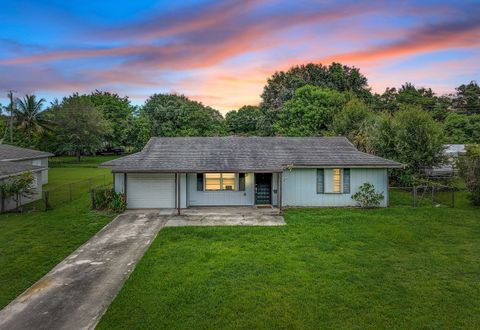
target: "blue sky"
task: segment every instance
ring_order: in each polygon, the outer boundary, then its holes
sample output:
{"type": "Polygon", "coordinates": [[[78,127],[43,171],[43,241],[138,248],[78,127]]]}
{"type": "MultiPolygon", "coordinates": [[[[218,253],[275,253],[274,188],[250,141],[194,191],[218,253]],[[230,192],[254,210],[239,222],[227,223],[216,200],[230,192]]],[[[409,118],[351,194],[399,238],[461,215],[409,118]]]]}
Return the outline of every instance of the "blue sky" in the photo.
{"type": "Polygon", "coordinates": [[[0,102],[6,104],[6,92],[12,88],[19,95],[34,93],[50,100],[76,92],[87,93],[97,89],[110,91],[129,96],[134,104],[141,104],[154,92],[172,92],[181,93],[220,110],[234,109],[246,104],[257,104],[265,82],[274,71],[287,69],[293,65],[311,62],[328,64],[334,61],[357,67],[366,75],[373,91],[381,92],[387,87],[397,87],[408,81],[420,86],[430,87],[439,94],[454,92],[455,86],[480,78],[480,2],[476,1],[295,1],[255,0],[231,1],[207,1],[193,0],[180,2],[143,0],[129,1],[11,1],[3,3],[0,15],[0,102]]]}

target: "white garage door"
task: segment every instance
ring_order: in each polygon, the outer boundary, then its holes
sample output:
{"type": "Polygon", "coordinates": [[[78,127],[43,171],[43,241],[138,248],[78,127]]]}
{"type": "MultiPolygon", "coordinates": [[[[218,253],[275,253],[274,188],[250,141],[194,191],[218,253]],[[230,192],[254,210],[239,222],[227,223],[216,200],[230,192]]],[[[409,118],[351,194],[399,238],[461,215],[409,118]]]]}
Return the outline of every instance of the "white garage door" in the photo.
{"type": "Polygon", "coordinates": [[[170,173],[166,174],[154,173],[127,173],[127,208],[131,209],[146,208],[175,208],[175,175],[170,173]]]}

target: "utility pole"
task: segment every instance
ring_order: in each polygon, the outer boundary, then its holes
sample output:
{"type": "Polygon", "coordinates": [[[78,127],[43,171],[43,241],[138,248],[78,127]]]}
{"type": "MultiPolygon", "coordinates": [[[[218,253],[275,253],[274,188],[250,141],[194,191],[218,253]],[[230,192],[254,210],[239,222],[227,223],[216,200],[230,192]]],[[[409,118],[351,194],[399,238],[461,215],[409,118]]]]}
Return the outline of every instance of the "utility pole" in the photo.
{"type": "Polygon", "coordinates": [[[14,143],[13,142],[13,114],[15,106],[14,105],[13,98],[13,94],[16,91],[10,90],[8,94],[8,95],[10,99],[10,117],[9,128],[9,132],[10,144],[14,143]]]}

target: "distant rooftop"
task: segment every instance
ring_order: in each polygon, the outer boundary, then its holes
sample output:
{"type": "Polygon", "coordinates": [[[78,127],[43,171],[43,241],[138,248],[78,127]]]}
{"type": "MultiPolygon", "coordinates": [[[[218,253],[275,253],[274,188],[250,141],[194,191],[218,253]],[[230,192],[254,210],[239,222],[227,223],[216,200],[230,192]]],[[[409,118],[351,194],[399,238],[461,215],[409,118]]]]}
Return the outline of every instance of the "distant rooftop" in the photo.
{"type": "Polygon", "coordinates": [[[0,161],[0,179],[13,176],[18,175],[25,172],[31,171],[36,172],[45,169],[44,167],[40,166],[33,165],[7,161],[0,161]]]}
{"type": "Polygon", "coordinates": [[[0,161],[12,161],[41,158],[50,157],[54,155],[51,153],[30,149],[15,146],[7,144],[0,144],[0,161]]]}
{"type": "Polygon", "coordinates": [[[465,144],[446,144],[445,147],[444,154],[446,155],[453,156],[457,156],[462,154],[466,154],[466,151],[465,144]]]}

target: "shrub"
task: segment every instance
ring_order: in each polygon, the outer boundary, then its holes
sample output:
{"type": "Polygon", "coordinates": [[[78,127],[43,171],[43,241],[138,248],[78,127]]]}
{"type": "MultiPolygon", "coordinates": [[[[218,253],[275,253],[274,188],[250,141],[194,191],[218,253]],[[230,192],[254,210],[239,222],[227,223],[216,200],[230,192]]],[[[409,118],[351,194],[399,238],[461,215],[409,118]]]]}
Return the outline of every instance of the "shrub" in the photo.
{"type": "Polygon", "coordinates": [[[370,183],[364,183],[359,187],[359,191],[353,194],[351,198],[357,202],[357,205],[363,208],[367,208],[378,207],[380,203],[384,198],[383,192],[379,193],[376,192],[374,186],[370,183]]]}
{"type": "Polygon", "coordinates": [[[458,161],[459,173],[462,178],[465,182],[465,186],[469,192],[469,198],[474,206],[480,206],[480,147],[469,146],[467,149],[467,155],[462,157],[458,161]]]}
{"type": "Polygon", "coordinates": [[[92,208],[99,210],[109,210],[118,213],[123,212],[126,208],[126,203],[124,195],[120,193],[116,193],[113,189],[105,187],[99,187],[95,189],[94,188],[93,193],[92,208]]]}

